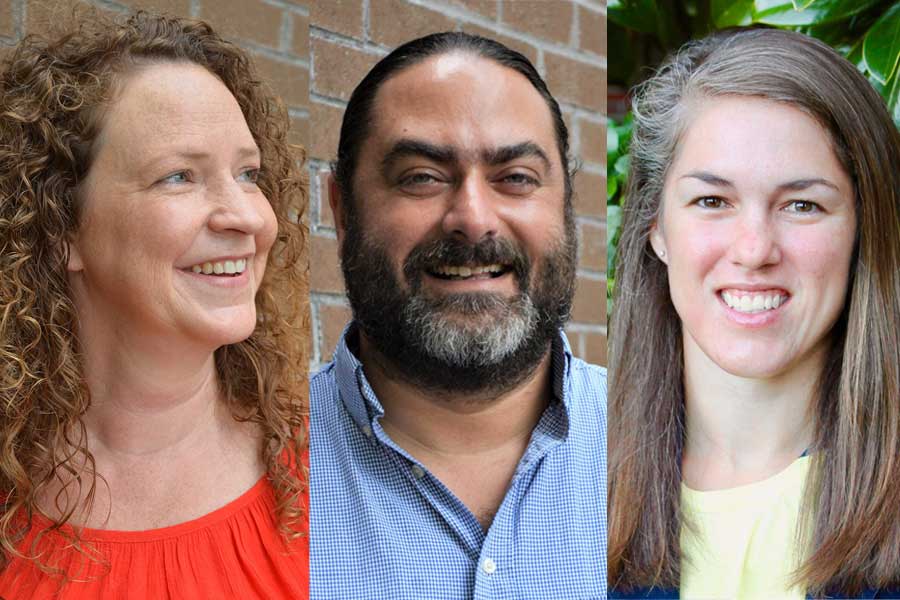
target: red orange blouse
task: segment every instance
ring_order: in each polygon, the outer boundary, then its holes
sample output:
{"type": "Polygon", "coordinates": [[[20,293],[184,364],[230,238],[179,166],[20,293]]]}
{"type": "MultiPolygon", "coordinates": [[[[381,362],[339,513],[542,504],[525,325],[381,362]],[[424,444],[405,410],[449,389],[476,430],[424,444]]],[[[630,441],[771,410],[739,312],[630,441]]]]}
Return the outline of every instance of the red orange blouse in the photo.
{"type": "MultiPolygon", "coordinates": [[[[6,600],[23,599],[41,600],[110,599],[144,600],[207,599],[305,599],[309,597],[309,535],[287,542],[276,526],[274,490],[265,475],[257,484],[231,503],[198,519],[165,528],[141,531],[82,530],[81,540],[100,556],[102,561],[90,560],[71,548],[68,538],[50,530],[38,541],[44,564],[59,567],[70,579],[60,588],[60,577],[42,572],[33,561],[14,560],[0,575],[0,597],[6,600]]],[[[38,530],[50,524],[35,517],[36,525],[23,541],[21,548],[28,549],[38,530]]]]}

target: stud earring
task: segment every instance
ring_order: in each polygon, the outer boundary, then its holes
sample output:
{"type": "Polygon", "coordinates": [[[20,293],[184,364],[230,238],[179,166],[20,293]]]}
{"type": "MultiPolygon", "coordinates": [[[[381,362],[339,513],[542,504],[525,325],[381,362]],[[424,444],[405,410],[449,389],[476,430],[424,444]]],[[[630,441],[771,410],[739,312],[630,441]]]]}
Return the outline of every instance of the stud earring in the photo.
{"type": "Polygon", "coordinates": [[[667,253],[663,250],[660,250],[659,253],[659,257],[661,258],[665,258],[666,254],[667,253]]]}

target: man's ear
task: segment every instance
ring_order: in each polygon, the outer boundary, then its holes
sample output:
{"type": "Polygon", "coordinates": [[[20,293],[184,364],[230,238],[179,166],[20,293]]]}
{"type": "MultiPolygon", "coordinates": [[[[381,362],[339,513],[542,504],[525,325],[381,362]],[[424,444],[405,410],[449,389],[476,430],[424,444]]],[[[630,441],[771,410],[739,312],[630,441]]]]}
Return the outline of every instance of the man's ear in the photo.
{"type": "Polygon", "coordinates": [[[329,203],[332,213],[337,233],[338,247],[342,247],[342,244],[345,233],[344,210],[344,199],[342,195],[340,187],[333,173],[329,173],[327,182],[329,203]]]}
{"type": "Polygon", "coordinates": [[[668,254],[665,239],[660,229],[658,222],[654,222],[650,231],[650,242],[653,249],[662,262],[668,265],[668,254]]]}

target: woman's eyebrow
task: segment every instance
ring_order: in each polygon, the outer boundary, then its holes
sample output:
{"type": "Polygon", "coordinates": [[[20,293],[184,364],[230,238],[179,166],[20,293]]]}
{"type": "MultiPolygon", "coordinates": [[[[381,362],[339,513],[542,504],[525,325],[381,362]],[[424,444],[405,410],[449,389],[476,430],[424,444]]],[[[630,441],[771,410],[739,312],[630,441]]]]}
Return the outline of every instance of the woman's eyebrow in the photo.
{"type": "MultiPolygon", "coordinates": [[[[826,179],[818,177],[811,178],[802,178],[788,181],[777,185],[776,188],[779,191],[801,191],[817,185],[822,185],[833,189],[839,191],[838,186],[826,179]]],[[[734,182],[727,179],[706,171],[691,171],[680,178],[695,178],[713,186],[735,188],[734,182]]]]}

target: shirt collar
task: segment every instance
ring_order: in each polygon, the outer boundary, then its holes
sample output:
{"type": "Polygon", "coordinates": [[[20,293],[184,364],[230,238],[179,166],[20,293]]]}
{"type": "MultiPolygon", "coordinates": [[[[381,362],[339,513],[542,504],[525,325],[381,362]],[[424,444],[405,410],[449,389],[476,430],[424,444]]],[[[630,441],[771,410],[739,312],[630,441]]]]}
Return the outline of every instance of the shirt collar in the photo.
{"type": "MultiPolygon", "coordinates": [[[[341,399],[350,415],[360,428],[366,428],[372,426],[372,420],[384,416],[384,409],[368,382],[361,363],[354,352],[358,350],[358,326],[352,321],[344,330],[334,354],[335,370],[341,399]]],[[[571,412],[571,405],[573,399],[571,369],[573,357],[569,343],[564,333],[560,330],[558,337],[554,339],[551,350],[552,386],[555,400],[561,402],[568,417],[571,412]]]]}

